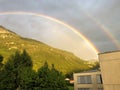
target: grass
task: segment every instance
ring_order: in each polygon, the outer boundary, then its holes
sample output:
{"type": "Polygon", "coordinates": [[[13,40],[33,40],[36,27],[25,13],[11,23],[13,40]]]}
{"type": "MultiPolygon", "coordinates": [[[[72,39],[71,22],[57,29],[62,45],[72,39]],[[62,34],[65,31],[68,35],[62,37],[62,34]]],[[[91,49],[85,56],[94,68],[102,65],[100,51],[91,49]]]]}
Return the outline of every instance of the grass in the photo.
{"type": "Polygon", "coordinates": [[[74,86],[68,86],[68,89],[70,90],[74,90],[74,86]]]}

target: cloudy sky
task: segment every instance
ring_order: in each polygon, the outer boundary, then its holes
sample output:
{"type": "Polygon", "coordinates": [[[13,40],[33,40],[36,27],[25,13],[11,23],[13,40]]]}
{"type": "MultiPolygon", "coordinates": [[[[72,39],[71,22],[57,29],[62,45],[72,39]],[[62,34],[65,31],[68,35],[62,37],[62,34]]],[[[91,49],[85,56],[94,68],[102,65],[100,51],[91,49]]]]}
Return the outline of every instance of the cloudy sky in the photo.
{"type": "Polygon", "coordinates": [[[119,50],[120,46],[120,32],[119,28],[120,24],[120,0],[0,0],[0,24],[10,29],[23,36],[28,37],[39,40],[52,46],[72,52],[76,55],[84,59],[96,59],[98,51],[101,52],[105,52],[110,51],[119,50]],[[22,13],[17,13],[17,12],[21,12],[22,13]]]}

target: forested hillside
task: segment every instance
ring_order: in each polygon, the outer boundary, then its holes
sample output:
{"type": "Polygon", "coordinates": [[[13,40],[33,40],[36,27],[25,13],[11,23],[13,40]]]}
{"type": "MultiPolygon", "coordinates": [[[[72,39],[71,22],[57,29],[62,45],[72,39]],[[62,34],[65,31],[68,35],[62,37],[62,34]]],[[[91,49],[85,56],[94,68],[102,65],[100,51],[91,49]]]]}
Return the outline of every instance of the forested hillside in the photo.
{"type": "Polygon", "coordinates": [[[4,58],[3,64],[4,63],[8,60],[6,59],[17,50],[20,50],[21,51],[25,49],[28,52],[32,59],[33,65],[33,69],[37,70],[39,68],[43,65],[45,61],[47,61],[49,65],[54,64],[57,70],[64,72],[62,73],[66,73],[76,70],[84,70],[89,68],[88,64],[84,63],[87,61],[81,60],[81,59],[77,57],[73,54],[69,52],[57,49],[47,45],[43,43],[32,39],[24,38],[9,30],[1,26],[0,27],[0,53],[4,58]]]}

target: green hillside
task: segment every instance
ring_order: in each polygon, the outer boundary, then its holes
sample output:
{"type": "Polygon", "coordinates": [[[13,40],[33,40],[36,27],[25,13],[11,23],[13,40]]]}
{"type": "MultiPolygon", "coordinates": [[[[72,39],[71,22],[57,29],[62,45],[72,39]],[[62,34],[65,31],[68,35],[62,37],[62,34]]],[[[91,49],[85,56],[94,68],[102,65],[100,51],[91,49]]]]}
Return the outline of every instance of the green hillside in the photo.
{"type": "Polygon", "coordinates": [[[5,63],[8,57],[12,54],[18,49],[22,51],[24,49],[26,49],[29,54],[31,57],[32,58],[34,67],[33,68],[37,70],[37,69],[43,65],[46,60],[48,63],[49,64],[54,64],[56,68],[64,73],[71,72],[69,71],[80,69],[87,69],[89,68],[87,64],[84,63],[86,62],[80,59],[74,55],[72,53],[57,49],[49,46],[41,42],[34,40],[26,38],[24,38],[11,31],[4,28],[5,27],[0,26],[0,54],[4,56],[4,62],[2,63],[5,63]]]}

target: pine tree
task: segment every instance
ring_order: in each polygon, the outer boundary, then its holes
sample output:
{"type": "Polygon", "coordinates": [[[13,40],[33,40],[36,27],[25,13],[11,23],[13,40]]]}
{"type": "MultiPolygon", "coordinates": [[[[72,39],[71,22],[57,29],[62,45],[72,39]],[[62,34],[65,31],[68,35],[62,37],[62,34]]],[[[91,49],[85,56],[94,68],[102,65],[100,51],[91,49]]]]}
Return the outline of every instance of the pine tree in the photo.
{"type": "Polygon", "coordinates": [[[37,86],[44,89],[48,87],[48,78],[50,71],[49,66],[48,68],[48,63],[46,61],[43,66],[38,70],[38,85],[40,86],[37,86]]]}
{"type": "Polygon", "coordinates": [[[59,71],[55,69],[54,64],[52,64],[52,68],[50,70],[46,61],[44,65],[42,66],[44,67],[41,67],[38,71],[38,76],[39,80],[38,78],[39,85],[38,83],[40,89],[47,90],[68,90],[67,85],[65,81],[65,79],[61,72],[59,72],[59,71]]]}
{"type": "Polygon", "coordinates": [[[34,81],[31,81],[35,73],[34,72],[32,69],[32,67],[33,65],[30,57],[26,51],[25,49],[22,53],[22,54],[18,51],[16,51],[14,55],[11,55],[6,64],[5,64],[3,69],[0,74],[1,75],[0,78],[0,90],[14,90],[22,88],[22,90],[27,90],[26,87],[30,87],[33,88],[29,85],[31,84],[27,84],[25,83],[30,83],[34,81]],[[21,82],[25,81],[24,82],[24,83],[21,82]],[[2,72],[2,76],[1,74],[2,72]]]}
{"type": "Polygon", "coordinates": [[[62,73],[55,69],[54,64],[52,64],[51,70],[49,67],[47,62],[45,62],[43,66],[37,71],[39,72],[35,72],[32,68],[33,65],[31,59],[27,52],[25,50],[21,53],[18,51],[16,51],[14,55],[11,55],[11,56],[4,66],[4,67],[0,72],[0,90],[68,90],[66,83],[64,79],[65,79],[62,73]]]}
{"type": "Polygon", "coordinates": [[[21,72],[20,77],[21,77],[20,81],[20,85],[19,89],[22,90],[36,90],[37,86],[36,88],[36,83],[37,73],[35,71],[28,67],[24,67],[26,68],[22,68],[22,71],[24,72],[21,72]]]}
{"type": "Polygon", "coordinates": [[[14,73],[15,69],[14,65],[13,60],[9,60],[5,65],[3,71],[2,69],[0,76],[1,74],[0,79],[0,90],[15,90],[16,89],[16,85],[15,80],[16,80],[15,71],[14,73]]]}
{"type": "Polygon", "coordinates": [[[33,66],[31,58],[27,52],[25,51],[27,50],[23,50],[23,53],[21,55],[21,63],[20,61],[21,67],[31,67],[32,69],[33,66]]]}

